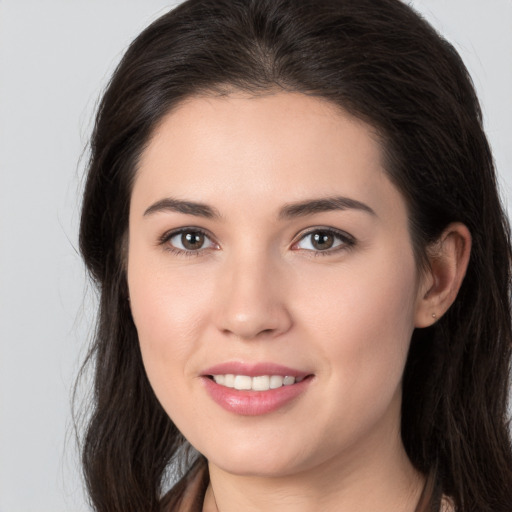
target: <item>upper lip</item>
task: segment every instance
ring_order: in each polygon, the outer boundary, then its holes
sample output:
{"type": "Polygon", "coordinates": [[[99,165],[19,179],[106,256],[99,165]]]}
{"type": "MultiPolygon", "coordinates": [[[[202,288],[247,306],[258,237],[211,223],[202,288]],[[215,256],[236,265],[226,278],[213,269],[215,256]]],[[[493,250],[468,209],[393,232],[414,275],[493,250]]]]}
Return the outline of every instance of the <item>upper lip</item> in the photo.
{"type": "Polygon", "coordinates": [[[218,364],[204,370],[201,374],[206,376],[231,374],[238,375],[243,375],[252,377],[266,375],[272,375],[289,376],[303,378],[311,374],[312,373],[269,362],[247,363],[239,361],[231,361],[218,364]]]}

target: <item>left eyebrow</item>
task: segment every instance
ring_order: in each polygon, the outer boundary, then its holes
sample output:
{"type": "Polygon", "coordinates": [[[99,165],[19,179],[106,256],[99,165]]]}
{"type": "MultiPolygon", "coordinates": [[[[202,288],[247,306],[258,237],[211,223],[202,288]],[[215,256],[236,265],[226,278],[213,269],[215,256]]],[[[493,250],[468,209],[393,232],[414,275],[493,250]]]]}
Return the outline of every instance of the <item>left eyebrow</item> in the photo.
{"type": "Polygon", "coordinates": [[[287,219],[305,216],[328,211],[354,209],[362,211],[377,217],[377,215],[373,209],[364,203],[357,200],[341,196],[336,196],[334,197],[322,198],[287,204],[281,210],[279,214],[279,219],[287,219]]]}
{"type": "Polygon", "coordinates": [[[180,200],[173,198],[165,198],[155,203],[145,210],[143,216],[148,216],[155,213],[169,211],[176,212],[184,214],[213,219],[220,218],[219,212],[215,209],[207,204],[180,200]]]}

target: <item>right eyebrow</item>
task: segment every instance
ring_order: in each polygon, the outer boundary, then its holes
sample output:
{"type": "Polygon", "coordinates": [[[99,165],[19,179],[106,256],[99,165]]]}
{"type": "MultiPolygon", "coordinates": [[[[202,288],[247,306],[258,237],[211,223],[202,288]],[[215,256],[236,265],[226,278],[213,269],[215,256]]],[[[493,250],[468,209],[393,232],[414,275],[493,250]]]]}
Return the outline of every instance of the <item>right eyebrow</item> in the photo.
{"type": "Polygon", "coordinates": [[[281,211],[279,215],[280,218],[292,218],[310,215],[328,211],[353,209],[362,211],[376,217],[377,215],[374,210],[366,204],[352,198],[340,196],[335,196],[333,197],[321,198],[308,200],[301,202],[287,204],[281,211]]]}
{"type": "Polygon", "coordinates": [[[168,197],[160,200],[156,202],[146,209],[143,215],[148,216],[158,212],[163,212],[168,211],[212,219],[216,219],[220,218],[220,213],[214,208],[206,204],[189,201],[180,200],[168,197]]]}

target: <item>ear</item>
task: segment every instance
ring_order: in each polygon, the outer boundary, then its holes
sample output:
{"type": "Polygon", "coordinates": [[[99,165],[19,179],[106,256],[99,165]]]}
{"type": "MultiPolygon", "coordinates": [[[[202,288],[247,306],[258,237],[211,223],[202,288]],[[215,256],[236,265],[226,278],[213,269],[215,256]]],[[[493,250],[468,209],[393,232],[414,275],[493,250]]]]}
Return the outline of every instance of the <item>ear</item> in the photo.
{"type": "Polygon", "coordinates": [[[468,229],[464,224],[457,222],[449,225],[436,242],[427,248],[427,254],[430,266],[422,273],[417,300],[415,319],[415,327],[426,327],[432,325],[445,313],[455,300],[465,275],[469,260],[471,249],[471,235],[468,229]]]}

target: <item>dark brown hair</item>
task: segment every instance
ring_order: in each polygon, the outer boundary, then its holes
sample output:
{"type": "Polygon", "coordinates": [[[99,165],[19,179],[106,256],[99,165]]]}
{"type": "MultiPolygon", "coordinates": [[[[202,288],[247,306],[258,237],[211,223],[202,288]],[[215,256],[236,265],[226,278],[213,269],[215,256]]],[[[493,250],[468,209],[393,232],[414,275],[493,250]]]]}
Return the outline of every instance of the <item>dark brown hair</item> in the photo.
{"type": "MultiPolygon", "coordinates": [[[[98,325],[88,361],[96,366],[93,408],[83,442],[84,472],[92,503],[100,512],[155,511],[161,508],[168,466],[184,455],[185,440],[158,403],[146,377],[128,304],[124,259],[131,187],[138,160],[156,124],[177,104],[195,93],[225,94],[234,88],[255,94],[276,90],[295,91],[324,98],[373,126],[380,135],[389,176],[407,200],[411,235],[419,266],[425,264],[426,249],[450,222],[459,221],[468,226],[474,240],[467,274],[455,303],[433,327],[414,331],[403,381],[402,438],[411,462],[424,474],[434,474],[441,490],[452,497],[458,511],[505,512],[512,510],[512,453],[507,421],[507,399],[511,353],[510,282],[511,251],[508,226],[498,194],[492,156],[482,128],[481,111],[468,73],[457,52],[416,13],[399,0],[188,0],[153,23],[132,43],[118,67],[101,101],[91,142],[91,155],[83,201],[79,245],[87,266],[100,291],[98,325]]],[[[182,494],[184,483],[171,490],[167,498],[182,494]]]]}

